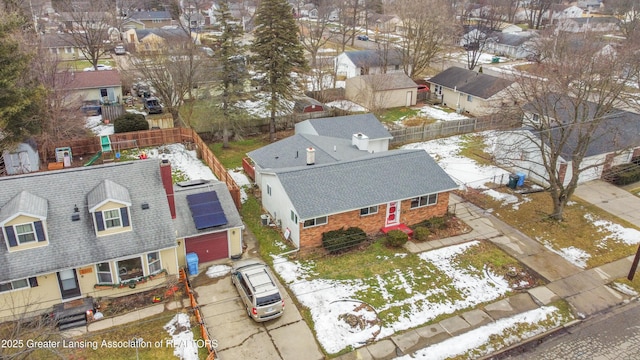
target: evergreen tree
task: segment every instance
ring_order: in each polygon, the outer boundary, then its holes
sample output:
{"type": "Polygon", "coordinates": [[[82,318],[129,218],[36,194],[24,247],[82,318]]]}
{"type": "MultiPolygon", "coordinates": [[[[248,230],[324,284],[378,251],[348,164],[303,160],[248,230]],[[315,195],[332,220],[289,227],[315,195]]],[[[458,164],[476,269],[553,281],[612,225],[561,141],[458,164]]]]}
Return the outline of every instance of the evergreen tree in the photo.
{"type": "Polygon", "coordinates": [[[220,71],[219,78],[222,83],[222,93],[220,98],[221,102],[222,112],[223,148],[228,148],[229,128],[233,123],[233,118],[237,111],[233,111],[235,103],[243,89],[244,81],[246,78],[245,60],[239,40],[242,38],[243,32],[241,27],[236,19],[232,17],[227,0],[224,0],[219,3],[219,7],[216,12],[216,18],[220,25],[222,32],[219,49],[217,51],[215,56],[220,65],[219,70],[220,71]]]}
{"type": "Polygon", "coordinates": [[[18,142],[23,141],[26,137],[36,134],[39,130],[39,124],[36,120],[36,116],[40,109],[43,90],[30,75],[29,69],[30,55],[20,47],[21,29],[25,22],[23,18],[15,14],[9,14],[0,9],[0,145],[0,149],[4,149],[18,142]]]}
{"type": "Polygon", "coordinates": [[[253,62],[257,71],[264,73],[266,83],[265,88],[270,94],[270,98],[266,108],[270,111],[270,140],[275,141],[276,124],[275,119],[276,115],[283,105],[281,100],[291,98],[294,92],[294,85],[291,73],[294,69],[304,71],[307,66],[302,47],[299,40],[299,30],[294,19],[290,6],[286,0],[262,0],[257,10],[255,19],[256,27],[254,33],[254,41],[251,48],[254,55],[253,62]]]}

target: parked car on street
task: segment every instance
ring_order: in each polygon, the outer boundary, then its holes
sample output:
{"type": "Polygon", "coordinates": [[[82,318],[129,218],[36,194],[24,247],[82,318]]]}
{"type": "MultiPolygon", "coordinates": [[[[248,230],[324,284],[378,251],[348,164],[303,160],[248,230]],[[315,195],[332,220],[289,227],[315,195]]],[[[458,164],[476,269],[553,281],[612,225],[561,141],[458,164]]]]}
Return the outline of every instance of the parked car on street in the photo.
{"type": "Polygon", "coordinates": [[[369,39],[370,38],[366,35],[359,35],[355,38],[358,40],[364,41],[368,41],[369,39]]]}
{"type": "Polygon", "coordinates": [[[126,50],[124,46],[120,45],[119,45],[114,48],[115,55],[124,55],[126,54],[126,50]]]}
{"type": "Polygon", "coordinates": [[[285,306],[284,301],[276,282],[267,265],[257,260],[246,260],[235,263],[231,273],[232,283],[236,288],[246,308],[248,316],[255,321],[260,322],[271,320],[282,316],[285,306]]]}

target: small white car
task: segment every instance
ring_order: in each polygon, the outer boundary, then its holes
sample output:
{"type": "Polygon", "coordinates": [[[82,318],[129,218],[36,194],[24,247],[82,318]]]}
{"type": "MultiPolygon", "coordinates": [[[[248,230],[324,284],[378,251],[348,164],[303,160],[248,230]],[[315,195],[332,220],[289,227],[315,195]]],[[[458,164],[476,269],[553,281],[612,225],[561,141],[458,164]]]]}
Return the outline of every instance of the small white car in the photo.
{"type": "Polygon", "coordinates": [[[119,45],[114,48],[115,55],[124,55],[126,54],[126,50],[124,46],[120,45],[119,45]]]}

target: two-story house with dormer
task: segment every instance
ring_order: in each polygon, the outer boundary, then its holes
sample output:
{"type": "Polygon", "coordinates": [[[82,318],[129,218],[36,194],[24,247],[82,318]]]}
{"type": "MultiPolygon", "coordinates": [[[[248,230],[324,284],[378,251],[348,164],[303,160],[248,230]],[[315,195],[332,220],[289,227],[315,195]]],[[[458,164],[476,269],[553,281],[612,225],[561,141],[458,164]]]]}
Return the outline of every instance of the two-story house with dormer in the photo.
{"type": "Polygon", "coordinates": [[[170,163],[156,159],[144,160],[10,176],[0,178],[0,303],[0,320],[45,312],[62,304],[67,305],[97,297],[117,297],[163,285],[169,277],[175,277],[184,265],[187,251],[198,254],[202,261],[239,256],[242,252],[242,222],[224,183],[183,183],[179,190],[174,190],[170,163]]]}

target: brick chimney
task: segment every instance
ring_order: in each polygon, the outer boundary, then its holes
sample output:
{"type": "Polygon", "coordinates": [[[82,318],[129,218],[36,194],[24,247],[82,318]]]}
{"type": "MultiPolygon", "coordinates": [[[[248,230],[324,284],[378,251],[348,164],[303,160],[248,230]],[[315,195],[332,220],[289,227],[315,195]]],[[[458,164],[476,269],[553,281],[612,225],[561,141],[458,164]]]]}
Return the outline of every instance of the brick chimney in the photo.
{"type": "Polygon", "coordinates": [[[160,172],[163,185],[166,193],[172,219],[176,219],[176,210],[173,187],[171,165],[168,159],[162,159],[160,166],[160,172]]]}

